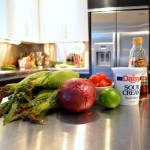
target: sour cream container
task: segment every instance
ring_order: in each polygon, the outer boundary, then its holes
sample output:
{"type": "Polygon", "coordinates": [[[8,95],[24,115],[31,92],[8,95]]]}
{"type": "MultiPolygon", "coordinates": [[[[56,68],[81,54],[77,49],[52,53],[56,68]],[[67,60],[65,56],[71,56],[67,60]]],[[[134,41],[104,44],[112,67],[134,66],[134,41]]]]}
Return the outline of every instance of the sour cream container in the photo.
{"type": "Polygon", "coordinates": [[[114,67],[112,68],[114,83],[114,87],[119,90],[122,96],[122,100],[120,104],[121,105],[129,105],[127,106],[138,105],[139,103],[139,98],[140,94],[141,80],[142,73],[144,72],[144,68],[142,67],[137,67],[133,68],[129,67],[114,67]]]}

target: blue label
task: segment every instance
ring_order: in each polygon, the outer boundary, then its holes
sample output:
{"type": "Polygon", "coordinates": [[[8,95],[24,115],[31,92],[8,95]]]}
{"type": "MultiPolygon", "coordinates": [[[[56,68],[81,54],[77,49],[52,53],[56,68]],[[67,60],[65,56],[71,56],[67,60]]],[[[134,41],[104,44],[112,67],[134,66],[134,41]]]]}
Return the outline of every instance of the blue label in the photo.
{"type": "Polygon", "coordinates": [[[117,80],[118,81],[123,81],[123,77],[119,77],[118,75],[117,80]]]}

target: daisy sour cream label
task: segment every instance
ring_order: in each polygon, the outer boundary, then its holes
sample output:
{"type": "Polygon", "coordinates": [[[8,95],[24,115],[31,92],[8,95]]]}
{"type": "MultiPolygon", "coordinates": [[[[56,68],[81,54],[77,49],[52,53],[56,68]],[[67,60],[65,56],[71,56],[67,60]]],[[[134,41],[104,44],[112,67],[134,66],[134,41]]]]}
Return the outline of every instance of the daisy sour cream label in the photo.
{"type": "Polygon", "coordinates": [[[134,75],[134,74],[131,76],[125,75],[121,77],[122,76],[117,76],[117,81],[115,82],[121,82],[121,84],[124,84],[122,92],[123,95],[139,95],[140,91],[140,87],[138,82],[140,82],[140,77],[134,75]]]}
{"type": "Polygon", "coordinates": [[[140,89],[141,83],[141,78],[142,70],[137,71],[137,68],[136,70],[132,68],[133,69],[127,68],[120,68],[120,71],[119,69],[117,70],[113,70],[113,74],[115,86],[115,88],[119,90],[122,95],[122,100],[121,105],[137,105],[139,102],[140,89]]]}

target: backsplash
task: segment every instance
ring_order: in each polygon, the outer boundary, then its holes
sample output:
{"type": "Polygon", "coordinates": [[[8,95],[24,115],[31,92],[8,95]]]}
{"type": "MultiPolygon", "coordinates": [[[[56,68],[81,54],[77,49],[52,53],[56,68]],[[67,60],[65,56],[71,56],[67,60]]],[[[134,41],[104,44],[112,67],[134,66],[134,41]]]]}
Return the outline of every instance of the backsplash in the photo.
{"type": "MultiPolygon", "coordinates": [[[[12,44],[6,43],[0,43],[0,54],[1,52],[0,59],[0,67],[5,64],[11,64],[17,66],[15,67],[19,67],[18,62],[18,60],[31,54],[31,52],[42,52],[42,53],[47,55],[48,56],[50,61],[58,61],[58,60],[60,56],[58,55],[62,53],[57,53],[57,51],[58,45],[54,43],[40,44],[28,44],[22,43],[19,45],[12,44]]],[[[84,49],[86,51],[88,51],[88,42],[85,42],[84,45],[85,46],[84,49]]],[[[82,61],[85,61],[84,54],[84,53],[80,56],[82,57],[82,61]]],[[[73,50],[70,46],[69,50],[71,51],[73,50]]],[[[63,53],[63,48],[62,51],[63,53]]]]}
{"type": "Polygon", "coordinates": [[[12,64],[18,66],[18,59],[19,59],[28,55],[33,51],[37,50],[42,49],[43,45],[39,45],[35,44],[36,45],[28,44],[23,44],[17,45],[5,43],[0,43],[0,54],[1,52],[0,59],[0,67],[5,64],[12,64]]]}
{"type": "Polygon", "coordinates": [[[17,58],[19,58],[19,52],[18,45],[9,44],[5,43],[1,43],[0,46],[0,54],[1,52],[0,59],[0,66],[2,66],[4,64],[11,64],[16,65],[17,63],[17,58]]]}

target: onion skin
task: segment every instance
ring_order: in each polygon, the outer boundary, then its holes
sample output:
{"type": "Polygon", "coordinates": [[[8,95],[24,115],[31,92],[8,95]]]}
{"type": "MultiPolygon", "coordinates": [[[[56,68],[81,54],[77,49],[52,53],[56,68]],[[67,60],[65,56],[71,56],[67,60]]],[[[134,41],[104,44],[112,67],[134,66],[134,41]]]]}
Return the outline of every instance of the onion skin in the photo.
{"type": "Polygon", "coordinates": [[[88,79],[84,78],[72,78],[63,83],[60,87],[58,91],[57,98],[58,101],[62,107],[67,109],[68,110],[72,112],[82,112],[87,110],[94,104],[96,95],[96,89],[92,82],[88,79]]]}

